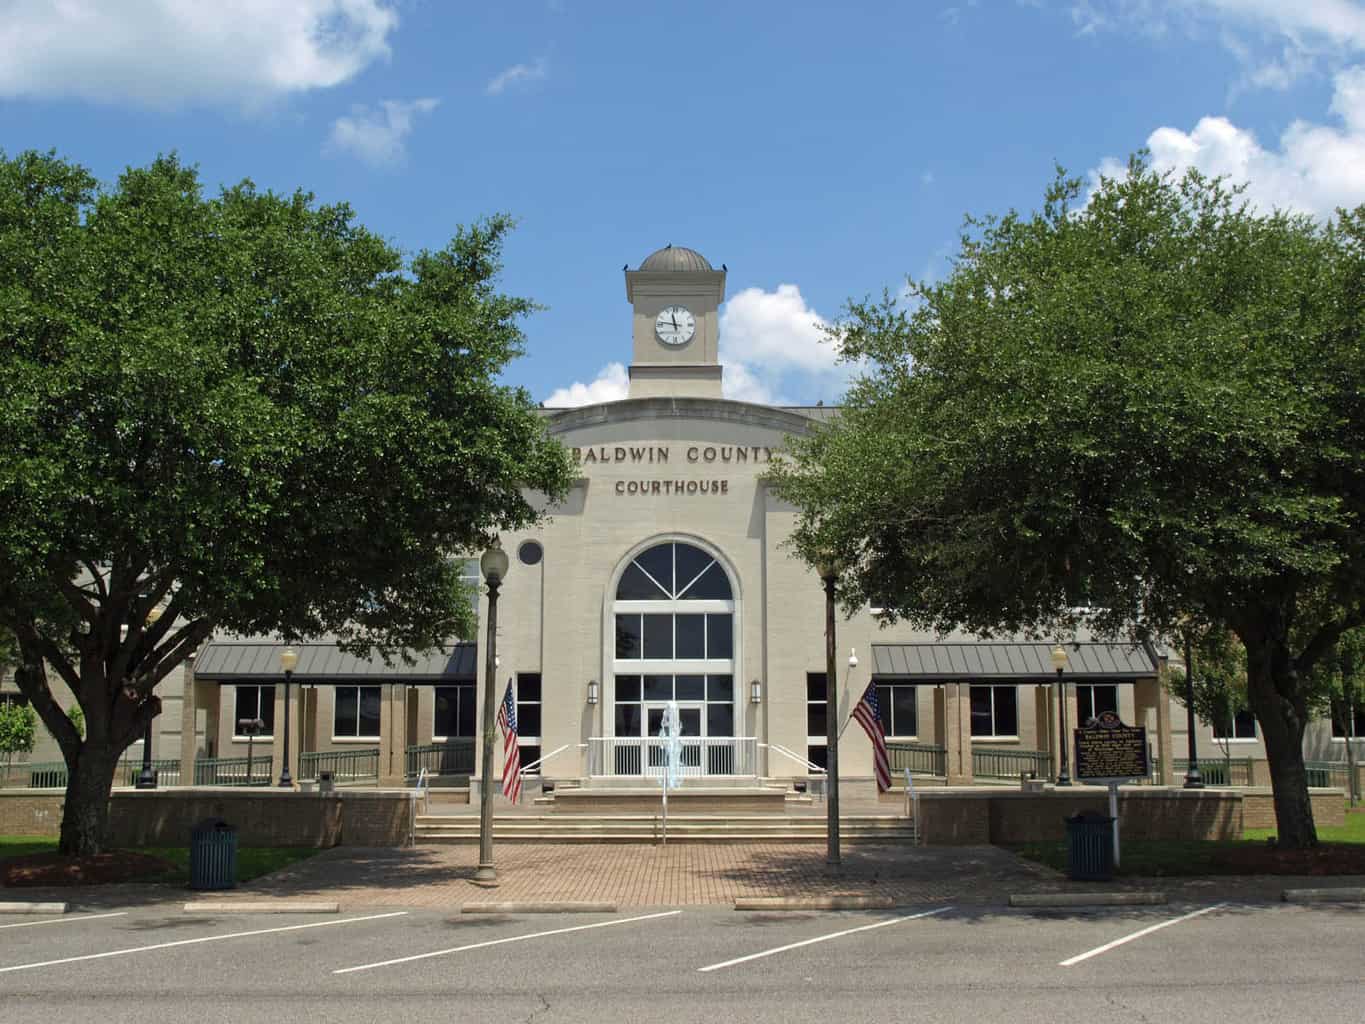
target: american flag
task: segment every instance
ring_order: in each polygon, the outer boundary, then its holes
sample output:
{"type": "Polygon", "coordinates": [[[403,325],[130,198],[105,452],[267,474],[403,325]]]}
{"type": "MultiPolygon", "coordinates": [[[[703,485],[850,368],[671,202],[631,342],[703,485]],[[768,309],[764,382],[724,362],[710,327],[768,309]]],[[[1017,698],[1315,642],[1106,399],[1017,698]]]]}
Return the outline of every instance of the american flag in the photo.
{"type": "Polygon", "coordinates": [[[502,732],[504,740],[504,763],[502,781],[502,794],[514,803],[519,800],[521,785],[520,771],[521,765],[519,747],[515,697],[512,679],[509,678],[507,688],[497,714],[497,723],[502,732]]]}
{"type": "Polygon", "coordinates": [[[867,733],[872,742],[874,754],[874,765],[878,792],[885,792],[890,789],[891,780],[884,728],[881,720],[878,700],[874,683],[870,683],[852,714],[867,733]]]}

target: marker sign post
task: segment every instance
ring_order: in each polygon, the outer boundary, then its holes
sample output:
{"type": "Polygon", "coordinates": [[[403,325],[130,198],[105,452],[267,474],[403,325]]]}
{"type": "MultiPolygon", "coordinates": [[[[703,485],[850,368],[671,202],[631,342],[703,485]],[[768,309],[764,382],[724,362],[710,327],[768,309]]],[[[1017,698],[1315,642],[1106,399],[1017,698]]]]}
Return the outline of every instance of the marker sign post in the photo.
{"type": "Polygon", "coordinates": [[[1148,777],[1149,771],[1146,728],[1126,726],[1115,712],[1105,711],[1085,726],[1074,730],[1075,756],[1074,761],[1076,778],[1085,782],[1107,784],[1109,792],[1109,809],[1113,824],[1113,849],[1115,867],[1120,863],[1117,787],[1120,783],[1148,777]]]}

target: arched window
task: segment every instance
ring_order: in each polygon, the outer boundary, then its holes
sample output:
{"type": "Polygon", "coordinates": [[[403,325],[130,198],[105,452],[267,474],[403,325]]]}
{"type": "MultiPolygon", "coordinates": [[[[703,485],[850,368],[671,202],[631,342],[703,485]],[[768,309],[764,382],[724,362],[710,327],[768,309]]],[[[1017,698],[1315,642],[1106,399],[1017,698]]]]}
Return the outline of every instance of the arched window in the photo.
{"type": "Polygon", "coordinates": [[[678,701],[683,736],[734,736],[735,728],[734,598],[729,578],[714,556],[686,542],[665,542],[650,548],[635,557],[622,573],[613,602],[615,703],[614,734],[619,737],[657,736],[664,708],[669,700],[678,701]]]}

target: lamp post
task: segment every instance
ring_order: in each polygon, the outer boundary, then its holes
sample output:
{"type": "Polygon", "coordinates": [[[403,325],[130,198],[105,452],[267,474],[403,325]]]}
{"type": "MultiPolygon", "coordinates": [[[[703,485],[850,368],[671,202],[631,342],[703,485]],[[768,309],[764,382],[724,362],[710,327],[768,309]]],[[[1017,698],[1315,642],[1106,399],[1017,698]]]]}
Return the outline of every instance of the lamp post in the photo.
{"type": "Polygon", "coordinates": [[[509,566],[509,558],[495,539],[480,559],[480,568],[486,582],[488,595],[488,614],[486,631],[485,674],[485,689],[482,721],[483,737],[483,750],[481,766],[480,847],[475,879],[484,882],[496,882],[497,874],[493,862],[493,758],[495,731],[496,673],[499,664],[496,651],[497,603],[500,586],[509,566]]]}
{"type": "Polygon", "coordinates": [[[1063,677],[1068,658],[1065,648],[1059,644],[1051,650],[1051,662],[1056,672],[1059,701],[1060,734],[1059,738],[1060,756],[1060,769],[1056,782],[1057,787],[1072,786],[1068,762],[1068,737],[1065,681],[1063,677]]]}
{"type": "Polygon", "coordinates": [[[1185,669],[1185,702],[1187,713],[1188,762],[1183,788],[1196,789],[1205,787],[1198,765],[1197,742],[1197,730],[1194,694],[1192,648],[1190,630],[1187,624],[1183,638],[1185,669]]]}
{"type": "Polygon", "coordinates": [[[246,783],[249,787],[252,783],[254,738],[263,728],[263,720],[259,718],[244,718],[239,720],[238,725],[239,730],[248,737],[248,749],[246,769],[246,783]]]}
{"type": "Polygon", "coordinates": [[[816,567],[825,590],[826,731],[827,866],[838,867],[841,863],[839,811],[838,768],[838,702],[835,621],[835,595],[840,565],[830,556],[824,556],[816,567]]]}
{"type": "MultiPolygon", "coordinates": [[[[157,789],[157,777],[152,768],[151,748],[152,740],[152,720],[149,716],[144,726],[142,760],[142,766],[135,783],[135,789],[157,789]]],[[[162,610],[159,606],[155,606],[148,611],[146,622],[148,626],[154,625],[162,615],[162,610]]]]}
{"type": "Polygon", "coordinates": [[[282,754],[283,758],[281,771],[278,784],[280,788],[292,788],[293,781],[290,769],[290,716],[292,675],[298,660],[298,653],[292,646],[288,646],[280,654],[280,662],[284,677],[284,725],[282,754]]]}

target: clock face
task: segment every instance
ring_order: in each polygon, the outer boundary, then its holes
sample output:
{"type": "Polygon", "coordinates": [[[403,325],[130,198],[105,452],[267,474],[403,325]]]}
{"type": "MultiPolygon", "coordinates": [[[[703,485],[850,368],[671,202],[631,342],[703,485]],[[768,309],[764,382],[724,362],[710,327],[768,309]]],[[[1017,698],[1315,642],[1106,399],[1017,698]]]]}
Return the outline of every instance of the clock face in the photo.
{"type": "Polygon", "coordinates": [[[682,346],[692,339],[695,331],[695,320],[693,314],[681,306],[669,306],[657,315],[655,327],[656,335],[662,343],[672,346],[682,346]]]}

